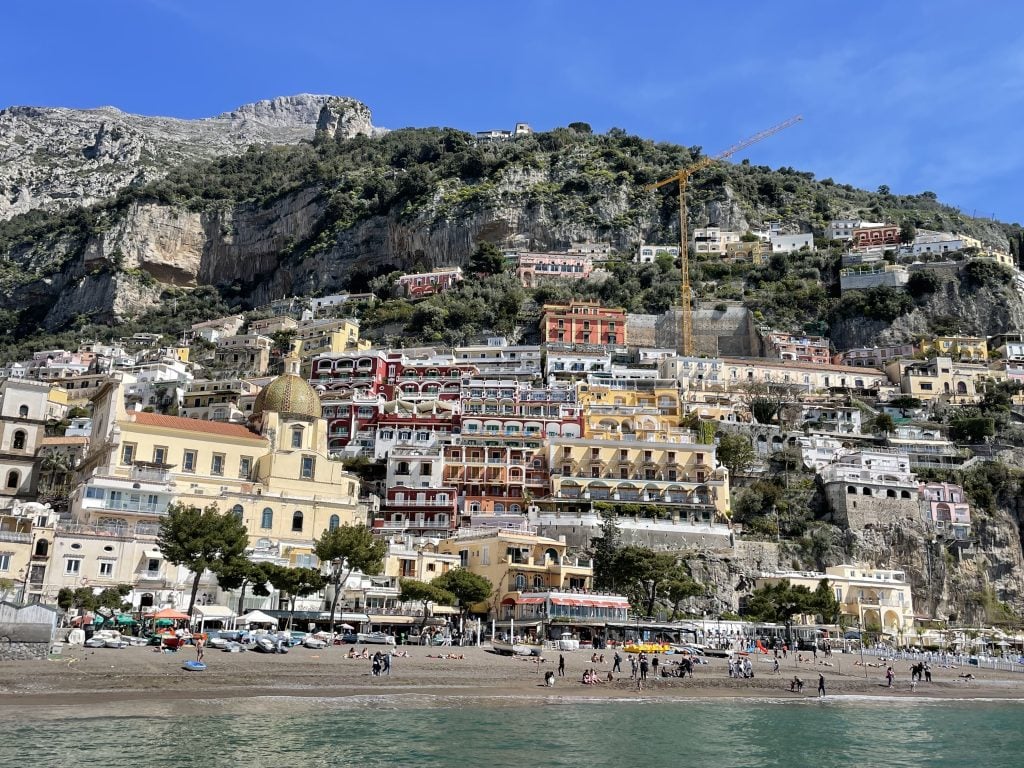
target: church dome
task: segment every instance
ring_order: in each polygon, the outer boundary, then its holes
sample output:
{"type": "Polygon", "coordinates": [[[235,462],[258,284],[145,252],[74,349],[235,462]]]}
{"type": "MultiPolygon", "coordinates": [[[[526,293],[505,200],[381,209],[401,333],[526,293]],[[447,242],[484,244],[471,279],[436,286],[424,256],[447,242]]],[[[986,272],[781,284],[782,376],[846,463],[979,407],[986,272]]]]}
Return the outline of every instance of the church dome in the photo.
{"type": "Polygon", "coordinates": [[[313,387],[304,379],[293,373],[286,373],[276,378],[258,393],[253,408],[253,417],[257,417],[266,411],[277,412],[282,420],[309,420],[321,418],[322,412],[320,399],[313,387]]]}

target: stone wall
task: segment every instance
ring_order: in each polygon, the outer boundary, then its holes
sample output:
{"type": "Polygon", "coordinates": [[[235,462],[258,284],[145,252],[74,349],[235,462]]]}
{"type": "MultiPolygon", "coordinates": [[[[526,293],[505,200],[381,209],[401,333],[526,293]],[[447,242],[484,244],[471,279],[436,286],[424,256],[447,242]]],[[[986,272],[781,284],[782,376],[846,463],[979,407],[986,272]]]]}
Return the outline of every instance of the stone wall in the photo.
{"type": "Polygon", "coordinates": [[[0,637],[0,661],[16,661],[47,660],[50,650],[50,643],[9,642],[5,637],[0,637]]]}
{"type": "Polygon", "coordinates": [[[825,493],[832,511],[832,523],[858,532],[869,526],[888,525],[906,520],[919,521],[921,514],[917,498],[905,499],[847,493],[845,482],[833,482],[825,484],[825,493]]]}
{"type": "MultiPolygon", "coordinates": [[[[715,309],[722,304],[697,305],[693,313],[693,330],[694,354],[713,357],[724,356],[756,357],[763,355],[762,345],[754,324],[752,313],[742,305],[726,303],[722,309],[715,309]]],[[[681,349],[680,329],[681,321],[679,308],[674,308],[657,318],[655,328],[655,347],[681,349]]]]}
{"type": "Polygon", "coordinates": [[[5,622],[0,624],[0,661],[15,661],[39,659],[46,659],[49,654],[52,641],[53,627],[47,624],[5,622]]]}
{"type": "Polygon", "coordinates": [[[658,315],[633,314],[627,314],[627,338],[629,346],[640,347],[657,347],[657,324],[659,319],[658,315]]]}

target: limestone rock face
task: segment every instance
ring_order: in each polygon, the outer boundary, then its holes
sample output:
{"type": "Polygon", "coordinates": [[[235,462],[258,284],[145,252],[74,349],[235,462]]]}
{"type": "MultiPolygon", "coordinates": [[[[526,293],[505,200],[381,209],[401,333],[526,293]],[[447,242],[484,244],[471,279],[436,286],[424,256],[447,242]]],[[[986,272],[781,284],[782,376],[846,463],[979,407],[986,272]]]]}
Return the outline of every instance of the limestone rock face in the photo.
{"type": "Polygon", "coordinates": [[[352,99],[326,95],[303,94],[252,103],[210,119],[191,120],[133,115],[111,107],[84,110],[17,106],[0,111],[0,220],[39,208],[58,209],[92,204],[112,195],[129,184],[141,184],[164,176],[168,169],[181,162],[239,153],[254,144],[287,144],[312,139],[322,118],[326,120],[332,137],[348,137],[373,133],[369,108],[352,99]]]}

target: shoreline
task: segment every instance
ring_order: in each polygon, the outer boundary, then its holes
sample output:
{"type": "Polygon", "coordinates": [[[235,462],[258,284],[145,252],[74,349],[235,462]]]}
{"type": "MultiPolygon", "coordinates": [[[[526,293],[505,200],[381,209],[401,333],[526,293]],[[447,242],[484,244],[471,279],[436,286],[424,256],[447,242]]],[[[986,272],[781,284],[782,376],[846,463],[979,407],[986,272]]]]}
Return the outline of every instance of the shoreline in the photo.
{"type": "MultiPolygon", "coordinates": [[[[461,658],[440,658],[435,649],[409,647],[409,658],[395,658],[392,677],[371,678],[366,659],[346,659],[340,647],[313,651],[298,648],[285,655],[207,653],[207,672],[186,672],[180,666],[193,655],[156,653],[147,648],[111,649],[72,649],[46,662],[0,662],[0,710],[6,715],[17,709],[35,712],[47,709],[91,711],[98,707],[126,709],[125,704],[161,707],[199,701],[227,705],[249,702],[329,700],[340,702],[368,699],[404,706],[421,696],[438,702],[446,700],[516,703],[563,703],[601,701],[756,700],[785,703],[817,700],[817,673],[826,675],[826,701],[851,701],[859,699],[907,701],[1024,701],[1024,674],[972,669],[933,669],[934,682],[910,687],[907,662],[896,663],[897,685],[889,690],[879,669],[864,675],[865,668],[838,663],[834,666],[786,663],[778,676],[771,674],[769,658],[758,658],[752,680],[728,678],[723,660],[700,666],[694,678],[650,678],[641,691],[630,678],[628,662],[623,658],[624,674],[616,672],[614,681],[591,686],[579,683],[583,670],[595,668],[603,678],[611,670],[611,653],[605,653],[606,663],[592,662],[589,652],[565,653],[567,674],[547,688],[540,673],[555,669],[559,654],[553,651],[543,662],[495,655],[478,648],[440,648],[461,658]],[[802,693],[789,692],[789,682],[797,674],[805,681],[802,693]],[[958,677],[969,672],[977,676],[972,681],[958,677]]],[[[673,657],[663,656],[663,666],[673,657]]]]}

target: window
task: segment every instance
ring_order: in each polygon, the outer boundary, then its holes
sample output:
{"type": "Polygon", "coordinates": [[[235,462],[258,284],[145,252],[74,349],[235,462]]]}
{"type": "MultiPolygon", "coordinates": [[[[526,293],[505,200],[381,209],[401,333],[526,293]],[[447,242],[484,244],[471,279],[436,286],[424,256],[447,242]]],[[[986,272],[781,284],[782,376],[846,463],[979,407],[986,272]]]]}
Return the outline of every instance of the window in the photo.
{"type": "Polygon", "coordinates": [[[261,529],[271,529],[273,526],[273,509],[268,507],[263,509],[261,517],[261,529]]]}
{"type": "Polygon", "coordinates": [[[213,454],[211,465],[211,474],[215,476],[222,476],[224,473],[224,468],[225,458],[224,454],[213,454]]]}
{"type": "Polygon", "coordinates": [[[131,443],[126,443],[122,446],[121,459],[121,463],[124,465],[131,465],[134,461],[136,449],[136,445],[131,443]]]}
{"type": "Polygon", "coordinates": [[[153,463],[158,464],[165,464],[167,455],[167,447],[157,446],[153,450],[153,463]]]}
{"type": "Polygon", "coordinates": [[[158,572],[160,569],[160,560],[155,558],[149,558],[147,564],[147,571],[151,572],[158,572]]]}
{"type": "Polygon", "coordinates": [[[8,474],[6,484],[7,489],[15,489],[19,487],[20,481],[20,477],[17,471],[12,470],[8,474]]]}
{"type": "Polygon", "coordinates": [[[98,574],[101,577],[112,577],[114,570],[114,561],[99,561],[98,574]]]}
{"type": "Polygon", "coordinates": [[[340,520],[339,516],[335,514],[330,516],[329,520],[329,524],[328,528],[332,531],[338,529],[340,526],[340,520]]]}
{"type": "Polygon", "coordinates": [[[44,558],[48,556],[49,542],[47,539],[40,539],[36,544],[34,552],[34,557],[40,558],[44,558]]]}
{"type": "Polygon", "coordinates": [[[11,559],[11,553],[7,552],[2,552],[0,555],[0,572],[4,572],[9,571],[10,567],[11,559]]]}
{"type": "Polygon", "coordinates": [[[242,456],[240,460],[238,473],[240,478],[247,479],[251,473],[252,467],[252,457],[246,456],[242,456]]]}
{"type": "Polygon", "coordinates": [[[26,434],[24,430],[18,430],[13,434],[12,448],[15,450],[24,450],[26,441],[26,434]]]}
{"type": "Polygon", "coordinates": [[[303,433],[304,431],[302,427],[293,427],[291,434],[291,448],[303,448],[303,433]]]}
{"type": "Polygon", "coordinates": [[[314,477],[315,469],[315,457],[303,456],[301,463],[301,479],[311,479],[314,477]]]}
{"type": "Polygon", "coordinates": [[[303,513],[300,511],[294,511],[292,519],[292,525],[291,530],[294,532],[301,532],[303,529],[303,513]]]}
{"type": "Polygon", "coordinates": [[[27,405],[21,405],[19,408],[19,417],[23,418],[27,418],[29,415],[29,409],[27,405]]]}
{"type": "Polygon", "coordinates": [[[237,520],[242,520],[244,512],[242,505],[236,504],[231,508],[231,513],[237,520]]]}
{"type": "Polygon", "coordinates": [[[197,452],[194,450],[185,450],[183,454],[182,468],[184,472],[195,472],[197,457],[197,452]]]}
{"type": "Polygon", "coordinates": [[[81,571],[82,559],[78,558],[66,558],[64,572],[67,575],[78,575],[81,571]]]}

